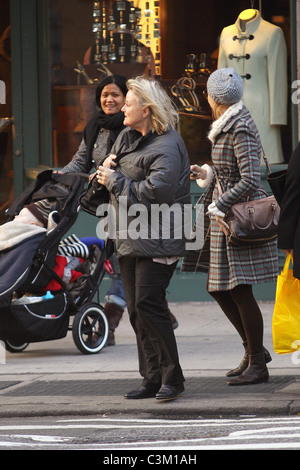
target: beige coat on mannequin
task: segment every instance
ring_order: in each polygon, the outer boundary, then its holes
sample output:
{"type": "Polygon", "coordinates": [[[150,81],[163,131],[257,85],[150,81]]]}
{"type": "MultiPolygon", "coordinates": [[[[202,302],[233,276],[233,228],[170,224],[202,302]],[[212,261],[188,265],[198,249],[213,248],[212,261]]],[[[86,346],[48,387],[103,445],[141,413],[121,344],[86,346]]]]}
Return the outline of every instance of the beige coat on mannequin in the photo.
{"type": "Polygon", "coordinates": [[[218,68],[232,67],[242,76],[250,75],[250,78],[244,78],[244,89],[243,102],[250,112],[256,124],[259,131],[264,150],[270,163],[280,163],[284,161],[282,150],[280,125],[287,125],[287,55],[284,37],[281,28],[266,21],[261,18],[259,11],[255,10],[256,16],[251,20],[244,23],[246,30],[242,31],[242,23],[239,16],[235,24],[225,27],[221,33],[218,63],[218,68]]]}

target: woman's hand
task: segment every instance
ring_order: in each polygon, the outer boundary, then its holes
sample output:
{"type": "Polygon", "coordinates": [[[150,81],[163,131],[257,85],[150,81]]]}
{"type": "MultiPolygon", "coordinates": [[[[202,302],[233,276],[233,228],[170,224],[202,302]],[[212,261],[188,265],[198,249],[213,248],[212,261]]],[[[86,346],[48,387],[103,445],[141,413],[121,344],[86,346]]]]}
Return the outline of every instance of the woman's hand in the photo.
{"type": "Polygon", "coordinates": [[[229,227],[227,223],[225,221],[225,213],[219,210],[214,201],[208,207],[208,212],[210,215],[215,217],[217,223],[225,235],[228,236],[230,233],[229,227]]]}
{"type": "Polygon", "coordinates": [[[102,165],[107,168],[115,167],[118,164],[114,161],[117,156],[113,154],[110,154],[104,161],[102,165]]]}
{"type": "Polygon", "coordinates": [[[106,186],[108,177],[112,174],[113,174],[115,170],[110,169],[103,166],[99,166],[99,167],[96,173],[97,173],[97,176],[96,176],[98,183],[102,184],[102,185],[106,186]]]}
{"type": "Polygon", "coordinates": [[[292,259],[293,257],[293,249],[283,249],[283,251],[287,257],[289,254],[291,254],[292,259]]]}
{"type": "Polygon", "coordinates": [[[206,179],[207,173],[207,171],[198,165],[195,164],[190,166],[191,173],[190,175],[190,179],[194,180],[199,179],[206,179]]]}

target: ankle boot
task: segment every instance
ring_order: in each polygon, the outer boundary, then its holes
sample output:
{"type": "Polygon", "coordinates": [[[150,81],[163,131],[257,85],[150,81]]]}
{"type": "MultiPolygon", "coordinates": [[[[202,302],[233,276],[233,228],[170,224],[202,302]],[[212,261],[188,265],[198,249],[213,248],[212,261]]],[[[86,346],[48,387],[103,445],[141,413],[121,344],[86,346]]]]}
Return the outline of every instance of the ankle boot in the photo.
{"type": "Polygon", "coordinates": [[[109,327],[109,331],[107,343],[108,346],[115,345],[115,338],[114,334],[115,330],[118,326],[123,314],[124,310],[122,308],[115,304],[110,303],[106,303],[104,306],[104,311],[107,318],[109,327]]]}
{"type": "Polygon", "coordinates": [[[245,352],[241,362],[240,363],[236,368],[229,371],[226,374],[227,377],[233,377],[238,376],[248,367],[249,361],[249,351],[247,342],[244,342],[243,345],[245,349],[245,352]]]}
{"type": "Polygon", "coordinates": [[[266,366],[265,353],[264,352],[254,355],[249,355],[249,365],[242,374],[227,382],[228,385],[247,385],[256,384],[268,381],[269,375],[268,370],[266,366]]]}
{"type": "MultiPolygon", "coordinates": [[[[245,349],[245,353],[243,358],[241,362],[238,367],[227,372],[226,375],[228,377],[234,377],[238,376],[244,372],[248,366],[249,362],[249,350],[247,342],[244,342],[243,345],[245,349]]],[[[269,352],[266,348],[262,348],[265,355],[265,362],[268,363],[272,361],[272,358],[269,352]]]]}

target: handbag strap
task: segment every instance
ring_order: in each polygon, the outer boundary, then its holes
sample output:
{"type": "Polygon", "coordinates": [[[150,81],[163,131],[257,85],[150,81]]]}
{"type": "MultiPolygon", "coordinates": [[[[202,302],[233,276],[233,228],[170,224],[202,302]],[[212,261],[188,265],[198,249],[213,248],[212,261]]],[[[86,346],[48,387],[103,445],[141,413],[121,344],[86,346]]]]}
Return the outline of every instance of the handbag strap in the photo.
{"type": "Polygon", "coordinates": [[[217,170],[215,168],[216,181],[219,193],[221,196],[223,193],[223,192],[219,179],[217,174],[217,170]]]}

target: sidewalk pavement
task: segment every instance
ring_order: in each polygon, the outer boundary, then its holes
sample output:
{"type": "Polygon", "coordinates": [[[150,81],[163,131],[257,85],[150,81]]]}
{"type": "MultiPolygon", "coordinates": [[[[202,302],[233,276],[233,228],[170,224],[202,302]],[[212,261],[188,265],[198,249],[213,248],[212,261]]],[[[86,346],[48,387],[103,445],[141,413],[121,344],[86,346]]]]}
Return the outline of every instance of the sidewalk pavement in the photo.
{"type": "Polygon", "coordinates": [[[22,353],[6,353],[6,364],[0,364],[0,417],[79,415],[99,416],[119,414],[137,414],[144,417],[162,416],[171,418],[182,417],[197,418],[201,417],[258,416],[278,416],[295,415],[300,413],[300,375],[298,353],[278,356],[272,349],[272,324],[273,302],[260,302],[264,318],[265,332],[265,347],[271,352],[273,360],[268,364],[270,379],[268,383],[249,386],[229,387],[226,383],[225,372],[238,365],[243,355],[243,347],[237,335],[215,302],[187,302],[183,303],[171,303],[170,308],[179,321],[179,327],[175,330],[181,363],[186,380],[185,391],[178,399],[158,404],[155,399],[129,400],[123,398],[123,394],[139,386],[141,381],[138,371],[135,338],[126,312],[116,332],[116,346],[105,347],[98,355],[83,355],[77,350],[70,331],[65,339],[47,342],[32,344],[22,353]]]}

